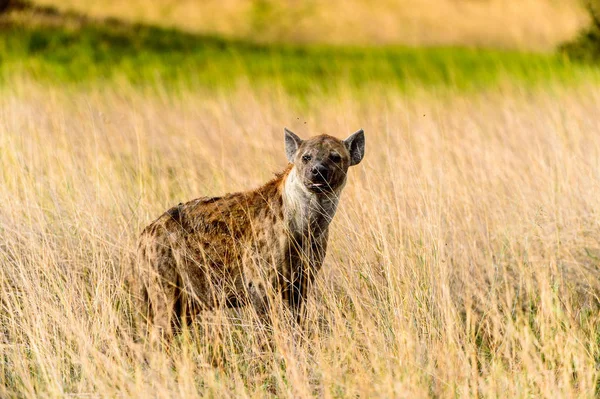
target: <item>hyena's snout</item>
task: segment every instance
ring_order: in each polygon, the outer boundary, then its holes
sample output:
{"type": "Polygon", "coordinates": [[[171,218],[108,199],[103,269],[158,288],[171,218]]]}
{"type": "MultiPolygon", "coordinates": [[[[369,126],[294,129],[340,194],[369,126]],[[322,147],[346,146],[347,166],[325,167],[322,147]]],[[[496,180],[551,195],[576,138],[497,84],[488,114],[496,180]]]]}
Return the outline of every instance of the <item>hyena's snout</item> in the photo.
{"type": "Polygon", "coordinates": [[[331,173],[330,169],[326,165],[322,164],[318,164],[313,166],[310,170],[310,175],[312,183],[328,183],[331,173]]]}

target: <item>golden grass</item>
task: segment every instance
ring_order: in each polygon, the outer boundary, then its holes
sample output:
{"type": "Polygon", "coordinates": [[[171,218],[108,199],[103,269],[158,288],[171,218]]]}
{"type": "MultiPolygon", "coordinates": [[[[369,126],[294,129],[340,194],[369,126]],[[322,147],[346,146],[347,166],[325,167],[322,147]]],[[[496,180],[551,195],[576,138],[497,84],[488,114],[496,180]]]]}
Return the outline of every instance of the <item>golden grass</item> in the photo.
{"type": "Polygon", "coordinates": [[[420,0],[378,1],[356,0],[306,1],[299,2],[266,0],[154,0],[150,3],[144,0],[90,2],[86,0],[36,0],[36,3],[80,11],[98,17],[110,16],[165,26],[172,26],[191,31],[269,42],[273,41],[350,44],[466,45],[543,50],[552,50],[560,43],[570,39],[588,22],[579,0],[420,0]]]}
{"type": "Polygon", "coordinates": [[[567,89],[556,87],[529,93],[510,86],[501,92],[464,95],[421,93],[412,98],[388,92],[350,92],[328,97],[315,96],[302,104],[276,90],[265,92],[242,88],[233,93],[146,93],[129,89],[66,90],[21,80],[3,89],[0,103],[0,396],[63,397],[72,394],[106,397],[310,397],[540,397],[593,397],[597,384],[599,355],[597,293],[599,255],[600,97],[597,87],[567,89]],[[284,167],[282,132],[284,124],[303,136],[324,132],[343,137],[362,126],[366,131],[367,153],[364,162],[352,170],[333,227],[327,260],[310,300],[308,335],[295,339],[285,327],[274,326],[272,350],[265,348],[247,313],[212,313],[166,349],[135,341],[130,328],[130,302],[120,278],[141,228],[173,204],[196,197],[255,187],[284,167]]]}

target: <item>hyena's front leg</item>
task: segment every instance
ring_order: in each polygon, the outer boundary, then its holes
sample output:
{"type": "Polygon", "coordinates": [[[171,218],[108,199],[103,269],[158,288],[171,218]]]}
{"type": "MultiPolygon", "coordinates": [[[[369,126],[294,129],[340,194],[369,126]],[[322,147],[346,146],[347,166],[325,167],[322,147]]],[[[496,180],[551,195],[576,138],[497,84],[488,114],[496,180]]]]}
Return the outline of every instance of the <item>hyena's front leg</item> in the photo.
{"type": "Polygon", "coordinates": [[[292,273],[292,277],[289,296],[289,306],[294,319],[299,326],[303,326],[303,324],[306,320],[307,316],[307,309],[306,302],[315,278],[315,272],[312,267],[302,267],[292,273]]]}
{"type": "Polygon", "coordinates": [[[327,237],[327,231],[318,239],[307,240],[308,242],[304,242],[303,249],[297,256],[292,257],[292,262],[290,273],[291,280],[290,289],[288,295],[288,302],[295,320],[301,326],[305,323],[307,315],[307,309],[306,302],[317,274],[321,268],[326,253],[327,237]]]}

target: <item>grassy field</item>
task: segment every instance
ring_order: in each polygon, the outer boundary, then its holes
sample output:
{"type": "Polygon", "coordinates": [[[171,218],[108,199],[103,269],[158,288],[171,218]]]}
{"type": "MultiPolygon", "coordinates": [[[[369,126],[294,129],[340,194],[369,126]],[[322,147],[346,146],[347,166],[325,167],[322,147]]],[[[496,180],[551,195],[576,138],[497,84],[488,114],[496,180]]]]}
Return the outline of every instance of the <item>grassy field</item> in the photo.
{"type": "Polygon", "coordinates": [[[361,89],[382,86],[394,90],[434,89],[467,90],[498,88],[508,81],[528,86],[543,85],[550,81],[574,83],[588,82],[598,73],[586,65],[574,64],[559,54],[525,53],[514,50],[478,49],[463,47],[441,47],[415,48],[396,46],[374,47],[317,45],[304,46],[289,44],[266,45],[248,41],[226,39],[216,36],[203,36],[179,30],[107,20],[90,20],[76,14],[49,15],[40,13],[16,12],[7,17],[5,23],[8,29],[0,30],[0,82],[9,86],[16,77],[29,77],[52,84],[86,85],[90,87],[107,84],[117,87],[124,84],[147,88],[170,86],[172,91],[178,88],[208,88],[212,90],[231,89],[243,84],[264,88],[279,87],[291,94],[303,96],[346,88],[361,89]]]}
{"type": "Polygon", "coordinates": [[[0,396],[62,396],[72,393],[105,396],[233,396],[327,397],[500,396],[593,397],[597,390],[600,349],[598,302],[600,132],[597,113],[600,101],[596,88],[496,91],[442,98],[426,92],[408,97],[390,92],[374,93],[368,100],[350,95],[326,96],[304,105],[279,91],[257,92],[246,89],[219,95],[197,92],[151,95],[133,90],[102,89],[78,91],[21,81],[4,90],[0,100],[0,270],[1,330],[0,396]],[[285,124],[304,136],[326,132],[342,137],[361,126],[367,131],[368,153],[364,163],[352,171],[332,233],[330,252],[310,304],[311,327],[300,344],[290,345],[290,331],[276,327],[273,350],[264,350],[247,314],[213,313],[168,350],[134,342],[130,327],[129,299],[120,279],[140,229],[169,206],[195,197],[255,187],[285,166],[281,129],[285,124]]]}
{"type": "Polygon", "coordinates": [[[459,47],[413,48],[282,44],[272,45],[124,22],[88,20],[76,15],[32,15],[23,10],[0,20],[0,288],[0,397],[469,397],[596,397],[600,391],[600,115],[600,84],[597,70],[557,55],[459,47]],[[168,347],[137,339],[132,327],[132,305],[122,278],[142,228],[172,205],[201,196],[255,188],[286,166],[282,138],[285,125],[303,137],[326,132],[341,138],[362,127],[367,134],[366,159],[352,170],[332,228],[328,255],[309,302],[309,325],[302,334],[276,322],[269,338],[258,329],[250,311],[208,313],[168,347]]]}
{"type": "Polygon", "coordinates": [[[559,43],[570,38],[587,23],[587,16],[583,9],[583,2],[579,0],[394,0],[371,1],[367,0],[291,1],[263,0],[153,0],[150,8],[144,0],[90,2],[86,0],[35,0],[39,4],[58,7],[62,10],[79,11],[97,17],[118,17],[130,21],[177,28],[192,32],[262,42],[352,44],[400,44],[413,46],[458,45],[527,49],[532,50],[551,50],[559,43]]]}

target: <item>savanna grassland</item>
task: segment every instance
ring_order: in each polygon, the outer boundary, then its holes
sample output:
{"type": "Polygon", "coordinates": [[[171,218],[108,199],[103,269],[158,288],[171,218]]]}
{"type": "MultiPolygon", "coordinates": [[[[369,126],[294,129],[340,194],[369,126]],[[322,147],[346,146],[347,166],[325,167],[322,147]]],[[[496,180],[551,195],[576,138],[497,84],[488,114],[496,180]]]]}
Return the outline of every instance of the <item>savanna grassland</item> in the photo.
{"type": "MultiPolygon", "coordinates": [[[[82,17],[84,2],[71,1],[72,13],[17,10],[1,18],[0,39],[0,397],[438,397],[596,397],[600,388],[600,83],[597,69],[546,50],[552,39],[531,44],[538,52],[520,52],[517,42],[507,42],[504,50],[463,47],[408,48],[395,44],[380,47],[285,43],[229,37],[225,31],[174,30],[177,21],[166,12],[161,27],[154,26],[161,13],[137,15],[140,6],[88,9],[93,18],[82,17]],[[255,188],[284,168],[283,126],[304,137],[320,133],[344,137],[361,127],[366,131],[367,149],[365,161],[352,169],[332,228],[328,255],[308,304],[308,325],[302,333],[276,321],[270,333],[260,330],[250,309],[209,313],[169,344],[157,345],[135,335],[131,297],[122,281],[141,229],[170,206],[197,197],[255,188]],[[122,12],[127,22],[95,19],[122,12]]],[[[567,4],[530,0],[532,16],[567,4]]],[[[509,3],[489,1],[490,12],[509,3]]],[[[486,7],[482,2],[464,2],[463,7],[486,7]]],[[[549,37],[565,35],[559,23],[549,37]]]]}
{"type": "Polygon", "coordinates": [[[78,11],[94,17],[113,17],[165,27],[176,27],[191,32],[271,43],[276,42],[380,45],[384,44],[427,45],[469,45],[511,48],[552,50],[560,42],[570,39],[589,19],[579,0],[389,0],[371,1],[367,0],[291,1],[261,0],[152,0],[153,7],[147,7],[144,0],[90,2],[85,0],[37,0],[37,4],[58,7],[62,10],[78,11]]]}

